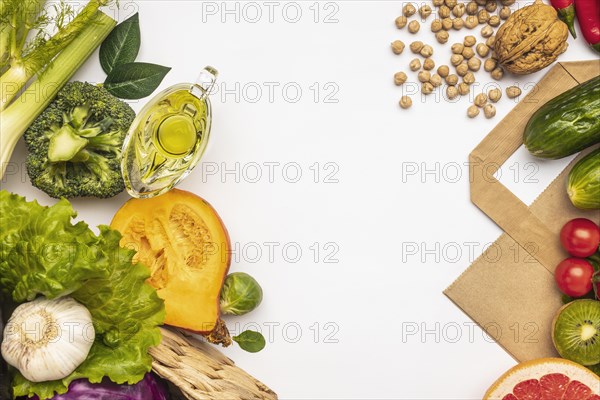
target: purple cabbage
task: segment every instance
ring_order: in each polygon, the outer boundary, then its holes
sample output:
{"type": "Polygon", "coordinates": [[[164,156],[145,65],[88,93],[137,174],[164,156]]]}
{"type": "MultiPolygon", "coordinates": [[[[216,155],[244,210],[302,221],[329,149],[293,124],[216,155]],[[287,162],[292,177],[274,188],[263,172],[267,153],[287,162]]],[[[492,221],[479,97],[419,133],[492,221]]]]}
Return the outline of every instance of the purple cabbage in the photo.
{"type": "MultiPolygon", "coordinates": [[[[68,392],[61,395],[56,395],[50,400],[169,400],[168,390],[166,384],[153,374],[147,374],[143,380],[134,385],[119,385],[105,379],[99,384],[92,384],[86,379],[82,379],[74,381],[70,384],[68,392]]],[[[33,397],[34,400],[39,400],[39,397],[33,397]]]]}

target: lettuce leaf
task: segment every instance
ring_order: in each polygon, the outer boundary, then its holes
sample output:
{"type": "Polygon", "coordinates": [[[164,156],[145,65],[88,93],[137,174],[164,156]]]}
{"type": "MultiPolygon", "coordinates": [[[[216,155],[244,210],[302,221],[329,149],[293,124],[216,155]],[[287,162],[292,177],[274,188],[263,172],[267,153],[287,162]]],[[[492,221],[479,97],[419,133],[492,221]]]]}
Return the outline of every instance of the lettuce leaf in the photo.
{"type": "Polygon", "coordinates": [[[145,282],[149,277],[149,270],[141,264],[131,264],[135,252],[119,246],[121,234],[105,226],[99,226],[100,233],[97,237],[84,222],[70,223],[76,214],[68,201],[63,199],[51,207],[45,207],[3,190],[0,194],[0,297],[10,297],[18,303],[32,300],[40,295],[53,298],[69,295],[88,308],[92,316],[96,338],[87,360],[73,373],[63,380],[39,383],[30,382],[17,372],[13,382],[14,396],[30,396],[37,395],[42,399],[52,398],[55,393],[64,394],[73,380],[84,378],[93,383],[99,383],[106,377],[118,384],[134,384],[140,381],[151,368],[152,359],[148,354],[148,348],[160,344],[161,336],[158,326],[163,324],[165,316],[164,304],[152,287],[145,282]]]}

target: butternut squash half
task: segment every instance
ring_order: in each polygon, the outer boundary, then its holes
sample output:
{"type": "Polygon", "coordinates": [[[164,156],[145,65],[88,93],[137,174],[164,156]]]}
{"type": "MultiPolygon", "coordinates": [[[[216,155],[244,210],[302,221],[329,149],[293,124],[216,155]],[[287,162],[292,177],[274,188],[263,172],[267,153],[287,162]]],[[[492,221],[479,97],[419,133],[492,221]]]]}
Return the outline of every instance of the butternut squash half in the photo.
{"type": "Polygon", "coordinates": [[[140,262],[150,269],[151,275],[148,282],[157,289],[159,296],[165,301],[166,311],[166,324],[202,334],[222,344],[228,344],[229,336],[220,318],[219,299],[221,290],[230,265],[230,242],[228,234],[218,214],[208,202],[190,192],[174,189],[160,196],[148,199],[133,199],[128,201],[116,214],[110,226],[122,233],[121,246],[137,250],[134,262],[140,262]],[[225,338],[218,338],[224,334],[225,338]]]}

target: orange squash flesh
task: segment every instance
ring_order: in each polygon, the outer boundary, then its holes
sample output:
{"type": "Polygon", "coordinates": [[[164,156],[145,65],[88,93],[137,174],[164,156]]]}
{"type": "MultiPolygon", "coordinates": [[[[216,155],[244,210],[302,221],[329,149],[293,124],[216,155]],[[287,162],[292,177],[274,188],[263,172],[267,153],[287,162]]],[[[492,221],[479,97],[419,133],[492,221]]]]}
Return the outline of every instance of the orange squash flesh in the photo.
{"type": "Polygon", "coordinates": [[[131,199],[114,216],[111,226],[123,235],[121,245],[138,251],[133,262],[140,262],[150,268],[151,276],[148,282],[157,289],[159,296],[165,301],[166,313],[166,324],[203,334],[211,333],[218,324],[220,315],[219,300],[220,292],[230,264],[230,240],[226,229],[217,213],[208,202],[190,192],[174,189],[160,196],[148,199],[131,199]]]}

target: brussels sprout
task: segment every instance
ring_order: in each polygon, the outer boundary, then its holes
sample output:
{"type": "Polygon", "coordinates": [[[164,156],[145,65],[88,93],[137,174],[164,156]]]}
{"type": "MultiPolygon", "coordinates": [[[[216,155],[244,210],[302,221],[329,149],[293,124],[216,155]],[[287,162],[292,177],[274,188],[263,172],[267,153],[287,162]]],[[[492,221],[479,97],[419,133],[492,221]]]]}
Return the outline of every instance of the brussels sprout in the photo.
{"type": "Polygon", "coordinates": [[[248,274],[240,272],[236,272],[227,276],[221,292],[220,301],[220,306],[222,314],[242,315],[246,314],[257,308],[261,303],[263,296],[262,288],[256,280],[248,274]]]}

